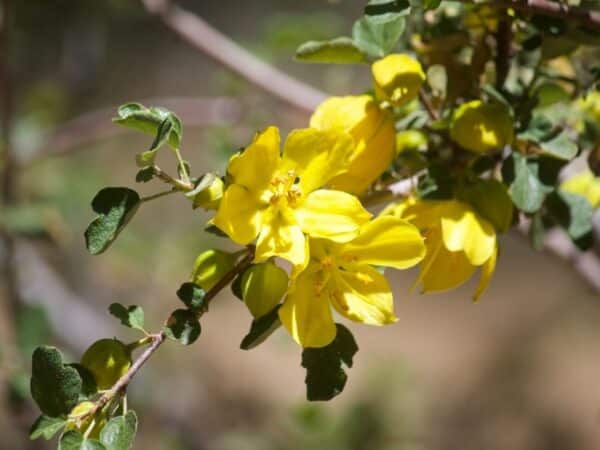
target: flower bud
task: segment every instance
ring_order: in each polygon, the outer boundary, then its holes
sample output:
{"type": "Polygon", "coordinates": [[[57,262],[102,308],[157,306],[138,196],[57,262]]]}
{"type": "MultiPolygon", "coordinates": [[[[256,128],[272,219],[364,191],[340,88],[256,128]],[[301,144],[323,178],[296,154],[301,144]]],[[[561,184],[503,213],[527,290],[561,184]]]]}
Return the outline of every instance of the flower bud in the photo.
{"type": "Polygon", "coordinates": [[[268,313],[276,306],[287,291],[288,283],[288,276],[286,272],[271,261],[254,265],[243,273],[241,284],[242,297],[247,306],[254,317],[258,318],[268,313]]]}
{"type": "Polygon", "coordinates": [[[408,103],[417,97],[420,88],[425,79],[425,75],[419,62],[405,54],[391,54],[375,62],[372,66],[372,73],[374,82],[375,92],[379,99],[388,101],[395,106],[401,106],[408,103]]]}
{"type": "Polygon", "coordinates": [[[93,416],[83,417],[94,408],[95,404],[89,401],[83,401],[74,407],[69,414],[66,426],[65,427],[65,431],[76,430],[85,435],[94,420],[93,428],[87,436],[91,439],[98,439],[102,428],[106,425],[107,421],[106,415],[100,412],[93,416]]]}
{"type": "Polygon", "coordinates": [[[236,255],[223,251],[214,249],[210,249],[200,254],[195,261],[191,278],[193,282],[201,287],[206,291],[213,287],[224,275],[232,269],[237,259],[236,255]]]}
{"type": "Polygon", "coordinates": [[[484,103],[478,99],[464,104],[454,111],[451,124],[450,133],[452,140],[464,148],[473,152],[482,153],[494,150],[499,150],[513,141],[513,121],[505,106],[495,103],[484,103]]]}
{"type": "Polygon", "coordinates": [[[194,197],[193,202],[193,209],[200,207],[204,208],[206,210],[214,210],[218,208],[221,199],[223,195],[224,189],[224,184],[220,177],[215,177],[214,181],[210,185],[210,186],[200,192],[194,197]]]}
{"type": "Polygon", "coordinates": [[[117,339],[102,339],[92,344],[85,352],[81,359],[81,365],[90,371],[94,377],[99,390],[105,390],[110,388],[117,382],[119,378],[125,374],[132,364],[131,353],[127,346],[117,339]]]}

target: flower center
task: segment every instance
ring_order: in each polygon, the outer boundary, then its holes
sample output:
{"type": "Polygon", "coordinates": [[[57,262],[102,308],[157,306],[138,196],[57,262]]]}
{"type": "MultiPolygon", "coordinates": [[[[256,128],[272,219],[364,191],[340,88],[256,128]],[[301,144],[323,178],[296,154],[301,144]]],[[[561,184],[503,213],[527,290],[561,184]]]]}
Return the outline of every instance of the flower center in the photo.
{"type": "Polygon", "coordinates": [[[287,205],[293,207],[297,204],[302,194],[300,187],[298,178],[293,170],[290,170],[286,173],[282,174],[280,173],[276,175],[271,179],[267,193],[267,201],[273,205],[287,205]]]}

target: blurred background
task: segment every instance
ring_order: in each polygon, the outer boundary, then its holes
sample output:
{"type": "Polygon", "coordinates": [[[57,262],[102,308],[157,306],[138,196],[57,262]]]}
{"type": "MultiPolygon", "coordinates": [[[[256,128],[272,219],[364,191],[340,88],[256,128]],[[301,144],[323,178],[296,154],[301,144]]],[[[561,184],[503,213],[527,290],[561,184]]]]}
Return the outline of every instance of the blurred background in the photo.
{"type": "MultiPolygon", "coordinates": [[[[151,360],[130,387],[130,403],[141,418],[136,450],[297,450],[309,448],[431,450],[596,450],[600,441],[600,328],[599,298],[568,264],[546,253],[535,253],[517,233],[503,237],[501,259],[488,294],[475,306],[470,300],[473,284],[444,295],[421,296],[408,293],[416,274],[412,270],[392,275],[399,323],[382,329],[356,325],[351,328],[360,347],[344,393],[326,405],[305,402],[304,369],[300,367],[300,350],[282,330],[248,353],[238,348],[252,321],[243,304],[225,292],[203,320],[203,335],[191,348],[169,343],[151,360]]],[[[154,2],[129,0],[14,0],[4,25],[3,62],[9,62],[12,77],[0,86],[0,96],[11,101],[8,107],[16,178],[13,205],[2,213],[2,226],[19,231],[12,266],[18,273],[20,301],[10,302],[11,286],[3,286],[1,319],[3,404],[0,413],[0,450],[56,448],[54,443],[28,442],[26,431],[37,415],[28,394],[29,356],[35,346],[46,343],[59,346],[72,362],[97,338],[115,336],[128,342],[136,336],[106,313],[113,301],[144,306],[148,328],[158,330],[165,316],[177,306],[175,290],[189,275],[196,256],[205,249],[225,244],[202,230],[208,215],[192,208],[183,197],[167,197],[145,205],[108,253],[93,257],[86,252],[82,233],[93,216],[89,203],[101,186],[135,186],[134,154],[147,148],[151,139],[115,126],[109,121],[119,104],[133,101],[168,107],[181,116],[185,125],[183,152],[197,174],[222,168],[230,155],[250,140],[255,130],[276,123],[284,132],[307,125],[308,112],[258,88],[180,38],[150,11],[154,2]]],[[[292,61],[295,48],[304,41],[348,34],[365,1],[285,0],[180,0],[180,5],[262,60],[325,93],[358,94],[369,88],[368,67],[305,65],[292,61]]],[[[175,163],[159,158],[159,165],[174,173],[175,163]]],[[[157,186],[136,186],[144,195],[156,192],[157,186]]]]}

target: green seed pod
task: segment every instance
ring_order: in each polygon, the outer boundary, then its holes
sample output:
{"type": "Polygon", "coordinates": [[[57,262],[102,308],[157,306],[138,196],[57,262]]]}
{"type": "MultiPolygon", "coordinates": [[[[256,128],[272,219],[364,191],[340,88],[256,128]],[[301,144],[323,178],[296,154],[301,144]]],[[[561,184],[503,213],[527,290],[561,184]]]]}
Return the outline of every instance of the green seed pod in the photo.
{"type": "Polygon", "coordinates": [[[242,276],[241,288],[243,299],[253,316],[258,318],[270,312],[279,302],[286,292],[288,285],[288,276],[286,272],[271,261],[251,266],[242,276]]]}
{"type": "Polygon", "coordinates": [[[85,414],[92,410],[95,406],[93,402],[87,401],[83,401],[74,407],[69,414],[66,426],[65,427],[65,431],[76,430],[83,434],[87,432],[89,427],[92,425],[92,420],[94,423],[92,429],[88,435],[89,439],[98,439],[101,431],[107,422],[107,418],[105,414],[101,412],[96,413],[94,416],[89,416],[84,418],[85,414]]]}
{"type": "Polygon", "coordinates": [[[219,250],[211,249],[200,254],[197,258],[194,265],[192,274],[191,281],[203,288],[205,291],[211,288],[228,272],[232,269],[238,257],[234,254],[219,250]]]}
{"type": "Polygon", "coordinates": [[[110,388],[117,382],[119,378],[125,374],[132,364],[131,353],[127,346],[117,339],[102,339],[92,344],[86,351],[82,357],[80,364],[90,371],[93,375],[99,390],[105,390],[110,388]]]}

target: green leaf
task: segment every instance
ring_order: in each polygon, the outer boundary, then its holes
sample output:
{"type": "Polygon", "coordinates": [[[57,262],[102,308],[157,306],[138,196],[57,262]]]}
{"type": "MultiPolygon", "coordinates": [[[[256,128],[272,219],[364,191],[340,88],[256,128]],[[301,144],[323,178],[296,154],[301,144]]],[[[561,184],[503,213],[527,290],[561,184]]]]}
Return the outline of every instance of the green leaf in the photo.
{"type": "Polygon", "coordinates": [[[529,159],[519,153],[513,152],[507,162],[511,174],[512,182],[510,185],[510,194],[514,204],[521,210],[528,213],[532,213],[539,210],[547,194],[553,190],[552,186],[543,183],[540,179],[540,165],[538,159],[529,159]]]}
{"type": "Polygon", "coordinates": [[[366,61],[366,55],[357,47],[352,39],[347,37],[340,37],[326,41],[310,41],[300,45],[296,51],[295,58],[303,62],[322,63],[348,64],[355,63],[361,63],[366,61]]]}
{"type": "Polygon", "coordinates": [[[410,2],[407,0],[370,0],[366,7],[364,9],[364,13],[367,15],[379,15],[389,13],[400,13],[405,12],[410,6],[410,2]]]}
{"type": "Polygon", "coordinates": [[[452,198],[454,194],[454,180],[451,174],[443,165],[437,164],[432,164],[428,169],[427,173],[419,178],[417,186],[417,191],[420,198],[431,200],[448,199],[452,198]]]}
{"type": "Polygon", "coordinates": [[[243,302],[244,301],[243,296],[242,282],[243,278],[245,272],[240,274],[235,278],[231,284],[231,290],[235,297],[242,301],[243,302]]]}
{"type": "Polygon", "coordinates": [[[99,441],[90,439],[86,439],[80,432],[75,430],[70,430],[72,431],[68,431],[61,436],[59,443],[58,450],[107,450],[105,446],[99,441]]]}
{"type": "Polygon", "coordinates": [[[547,205],[551,214],[555,219],[567,232],[571,238],[575,241],[583,237],[592,231],[592,216],[594,211],[592,206],[586,198],[580,195],[560,190],[558,190],[548,197],[547,205]]]}
{"type": "Polygon", "coordinates": [[[505,185],[497,180],[489,179],[478,179],[476,182],[468,185],[463,188],[460,193],[460,197],[465,201],[473,205],[479,214],[491,223],[498,232],[504,232],[508,230],[512,224],[514,213],[513,203],[511,198],[505,185]]]}
{"type": "Polygon", "coordinates": [[[533,215],[531,223],[529,230],[529,237],[533,248],[538,251],[542,250],[544,245],[544,240],[546,231],[546,227],[544,221],[540,212],[533,215]]]}
{"type": "Polygon", "coordinates": [[[82,381],[76,369],[63,365],[61,353],[55,347],[43,346],[38,348],[33,352],[32,362],[31,394],[43,414],[52,417],[56,417],[68,414],[77,403],[82,386],[82,381]]]}
{"type": "Polygon", "coordinates": [[[85,233],[86,245],[89,252],[95,255],[104,252],[117,237],[118,235],[131,219],[140,205],[140,198],[137,192],[128,188],[122,187],[109,187],[103,189],[97,193],[92,202],[91,207],[99,215],[88,227],[85,233]]]}
{"type": "Polygon", "coordinates": [[[382,57],[391,52],[397,43],[403,33],[405,26],[405,19],[400,13],[387,13],[382,15],[370,16],[364,16],[353,24],[353,39],[356,46],[362,51],[374,57],[382,57]]]}
{"type": "Polygon", "coordinates": [[[50,440],[53,436],[65,426],[66,420],[59,418],[55,418],[42,415],[36,419],[30,430],[29,434],[30,440],[35,440],[42,437],[46,440],[50,440]]]}
{"type": "Polygon", "coordinates": [[[190,309],[196,311],[200,310],[204,307],[205,303],[204,304],[205,291],[198,285],[192,282],[186,282],[181,285],[176,294],[181,301],[190,309]]]}
{"type": "Polygon", "coordinates": [[[210,234],[214,235],[218,237],[227,237],[229,236],[216,226],[212,224],[210,224],[204,228],[204,231],[210,234]]]}
{"type": "Polygon", "coordinates": [[[171,314],[165,326],[164,330],[168,338],[178,341],[184,345],[189,345],[196,341],[201,332],[201,327],[195,312],[185,309],[178,309],[171,314]]]}
{"type": "Polygon", "coordinates": [[[80,392],[79,401],[83,401],[94,395],[98,392],[97,384],[93,374],[89,369],[78,363],[71,363],[66,366],[76,369],[82,381],[82,387],[80,392]]]}
{"type": "Polygon", "coordinates": [[[182,137],[182,127],[180,119],[173,113],[165,108],[157,107],[152,107],[148,108],[141,104],[137,103],[130,103],[120,106],[117,112],[117,117],[113,118],[113,122],[126,127],[133,128],[157,137],[160,126],[163,122],[168,119],[169,126],[167,141],[172,148],[179,148],[182,137]]]}
{"type": "Polygon", "coordinates": [[[154,139],[149,150],[136,155],[136,164],[140,167],[147,167],[153,165],[158,151],[168,140],[173,127],[172,122],[168,116],[160,124],[158,128],[154,139]]]}
{"type": "Polygon", "coordinates": [[[144,331],[144,312],[141,306],[133,305],[126,307],[119,303],[114,303],[109,306],[109,312],[114,316],[120,320],[123,325],[127,327],[144,331]]]}
{"type": "Polygon", "coordinates": [[[126,415],[113,418],[105,425],[100,434],[100,440],[107,450],[128,450],[132,449],[137,430],[138,422],[137,417],[134,411],[129,411],[126,415]]]}
{"type": "Polygon", "coordinates": [[[540,147],[544,152],[545,154],[564,160],[572,160],[578,153],[578,145],[568,137],[566,132],[563,131],[551,139],[539,143],[540,147]]]}
{"type": "Polygon", "coordinates": [[[518,134],[518,139],[531,141],[537,143],[538,143],[551,138],[554,133],[554,125],[547,117],[541,114],[535,114],[529,122],[526,129],[518,134]]]}
{"type": "Polygon", "coordinates": [[[302,366],[307,369],[305,381],[307,386],[307,397],[309,401],[329,400],[338,395],[343,391],[347,380],[347,376],[345,372],[342,363],[348,367],[352,367],[353,357],[358,350],[358,346],[349,330],[340,324],[336,324],[337,330],[336,338],[327,346],[320,348],[307,348],[303,350],[302,357],[302,366]]]}
{"type": "Polygon", "coordinates": [[[144,167],[137,172],[135,179],[136,182],[141,183],[145,183],[151,181],[154,177],[154,171],[152,167],[144,167]]]}
{"type": "Polygon", "coordinates": [[[244,350],[249,350],[257,346],[263,342],[276,330],[282,325],[279,319],[278,312],[281,305],[277,305],[272,311],[261,317],[252,321],[251,327],[249,332],[243,339],[239,347],[244,350]]]}

